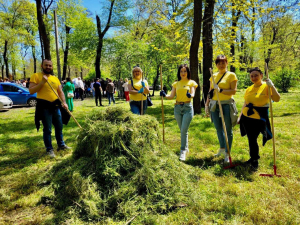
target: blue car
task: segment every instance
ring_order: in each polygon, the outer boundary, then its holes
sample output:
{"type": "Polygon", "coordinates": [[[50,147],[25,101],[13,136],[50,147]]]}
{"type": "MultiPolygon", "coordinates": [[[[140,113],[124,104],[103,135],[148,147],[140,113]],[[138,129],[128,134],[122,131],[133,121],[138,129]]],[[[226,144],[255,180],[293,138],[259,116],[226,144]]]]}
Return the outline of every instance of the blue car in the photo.
{"type": "Polygon", "coordinates": [[[37,96],[35,92],[35,94],[31,94],[29,93],[29,89],[20,85],[13,83],[4,82],[0,82],[0,95],[3,95],[8,97],[13,101],[13,105],[23,105],[36,106],[37,102],[36,97],[37,96]]]}

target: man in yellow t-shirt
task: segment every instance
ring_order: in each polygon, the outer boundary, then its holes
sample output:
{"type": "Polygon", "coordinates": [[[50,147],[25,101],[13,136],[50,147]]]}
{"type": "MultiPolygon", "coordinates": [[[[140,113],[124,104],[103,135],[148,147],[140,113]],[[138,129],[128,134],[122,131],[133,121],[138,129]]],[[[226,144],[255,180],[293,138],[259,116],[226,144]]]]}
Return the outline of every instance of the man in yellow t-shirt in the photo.
{"type": "Polygon", "coordinates": [[[62,106],[66,109],[69,107],[66,103],[64,94],[62,90],[61,84],[58,78],[51,75],[53,71],[53,65],[51,60],[44,59],[41,66],[42,68],[42,72],[33,74],[30,79],[29,90],[31,94],[37,93],[36,117],[38,116],[42,121],[43,125],[43,138],[47,153],[51,158],[55,157],[52,145],[51,137],[52,123],[55,128],[55,135],[57,142],[58,146],[58,150],[70,149],[65,144],[63,140],[62,128],[63,128],[61,111],[59,107],[61,103],[56,95],[51,88],[47,82],[48,81],[56,92],[63,102],[62,106]]]}

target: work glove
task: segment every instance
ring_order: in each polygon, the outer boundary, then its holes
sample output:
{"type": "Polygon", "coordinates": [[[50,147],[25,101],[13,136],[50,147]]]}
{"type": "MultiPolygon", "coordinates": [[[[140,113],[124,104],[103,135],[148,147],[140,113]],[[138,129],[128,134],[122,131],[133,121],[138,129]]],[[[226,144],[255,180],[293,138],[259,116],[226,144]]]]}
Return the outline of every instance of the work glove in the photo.
{"type": "Polygon", "coordinates": [[[160,92],[160,96],[165,97],[166,97],[166,94],[164,90],[163,90],[161,91],[160,92]]]}
{"type": "Polygon", "coordinates": [[[208,115],[209,115],[210,111],[209,106],[205,105],[205,114],[208,115]]]}
{"type": "Polygon", "coordinates": [[[144,86],[145,88],[145,82],[143,80],[141,83],[143,88],[144,86]]]}
{"type": "Polygon", "coordinates": [[[137,92],[139,93],[143,93],[144,92],[144,88],[142,88],[137,92]]]}
{"type": "Polygon", "coordinates": [[[189,90],[187,90],[186,96],[189,98],[191,98],[191,93],[190,95],[189,90]]]}
{"type": "Polygon", "coordinates": [[[267,80],[266,78],[266,84],[270,87],[274,87],[274,85],[272,81],[268,78],[267,80]]]}
{"type": "Polygon", "coordinates": [[[214,86],[214,89],[218,91],[219,93],[220,91],[220,89],[216,83],[214,86]]]}

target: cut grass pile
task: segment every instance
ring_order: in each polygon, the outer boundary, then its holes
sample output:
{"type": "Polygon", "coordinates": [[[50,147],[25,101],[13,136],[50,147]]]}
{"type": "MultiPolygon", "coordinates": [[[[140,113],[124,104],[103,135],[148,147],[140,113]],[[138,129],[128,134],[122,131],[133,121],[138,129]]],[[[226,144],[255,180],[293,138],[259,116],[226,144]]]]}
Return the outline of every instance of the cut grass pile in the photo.
{"type": "Polygon", "coordinates": [[[109,218],[120,221],[146,211],[153,213],[164,214],[180,207],[190,204],[195,194],[195,183],[199,177],[192,175],[196,173],[196,169],[179,161],[178,156],[164,147],[160,140],[159,124],[154,117],[147,115],[141,117],[126,111],[121,107],[111,107],[105,111],[95,112],[88,116],[78,137],[78,142],[72,158],[53,168],[48,175],[52,182],[54,190],[54,196],[48,196],[57,209],[64,210],[65,214],[72,214],[84,221],[97,221],[109,218]]]}

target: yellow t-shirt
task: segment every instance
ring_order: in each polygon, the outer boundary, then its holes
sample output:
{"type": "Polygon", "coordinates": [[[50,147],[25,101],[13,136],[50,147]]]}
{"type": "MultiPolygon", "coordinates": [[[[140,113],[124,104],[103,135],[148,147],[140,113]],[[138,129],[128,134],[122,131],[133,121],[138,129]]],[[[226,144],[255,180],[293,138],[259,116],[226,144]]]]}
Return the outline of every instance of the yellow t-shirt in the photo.
{"type": "MultiPolygon", "coordinates": [[[[247,104],[252,103],[254,107],[261,107],[267,104],[268,104],[269,100],[268,91],[268,87],[266,83],[262,81],[262,85],[258,87],[254,87],[254,85],[251,86],[247,88],[244,97],[246,105],[247,104]]],[[[243,115],[249,117],[249,118],[260,119],[258,112],[254,109],[253,108],[254,114],[248,116],[247,113],[249,109],[248,107],[244,107],[243,111],[243,115]]]]}
{"type": "MultiPolygon", "coordinates": [[[[143,95],[143,100],[146,100],[147,98],[147,96],[145,96],[140,93],[136,94],[130,94],[130,100],[137,101],[141,101],[143,95]]],[[[142,88],[142,83],[141,85],[142,79],[138,80],[136,79],[132,79],[134,88],[131,89],[134,90],[136,89],[139,90],[142,88]]],[[[145,85],[146,86],[148,86],[148,82],[145,80],[144,79],[145,85]]],[[[131,80],[130,81],[129,79],[128,84],[131,84],[131,80]]]]}
{"type": "Polygon", "coordinates": [[[176,89],[176,101],[179,102],[184,102],[191,101],[191,98],[186,97],[187,91],[191,92],[191,87],[195,87],[195,90],[198,86],[198,84],[193,80],[181,80],[177,82],[175,82],[171,85],[176,89]]]}
{"type": "MultiPolygon", "coordinates": [[[[233,81],[237,81],[238,80],[235,73],[227,71],[227,72],[218,85],[220,89],[229,89],[232,87],[230,86],[233,81]]],[[[222,93],[219,93],[219,95],[220,101],[232,99],[232,95],[226,95],[222,93]]],[[[214,80],[216,84],[218,84],[217,83],[223,75],[225,73],[215,73],[214,75],[213,73],[214,80]]],[[[214,91],[213,100],[218,100],[217,97],[216,91],[214,91]]],[[[210,78],[210,85],[213,89],[213,85],[212,78],[210,78]]]]}
{"type": "MultiPolygon", "coordinates": [[[[57,98],[57,97],[51,88],[48,84],[49,83],[45,83],[43,87],[37,92],[37,98],[46,100],[52,102],[59,98],[57,98]]],[[[58,78],[51,75],[48,77],[48,81],[56,92],[56,94],[59,87],[61,84],[58,78]]],[[[43,73],[34,73],[30,78],[30,82],[33,83],[39,84],[41,81],[43,77],[43,73]]]]}

